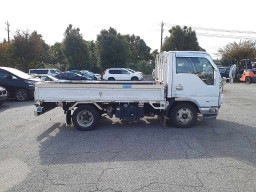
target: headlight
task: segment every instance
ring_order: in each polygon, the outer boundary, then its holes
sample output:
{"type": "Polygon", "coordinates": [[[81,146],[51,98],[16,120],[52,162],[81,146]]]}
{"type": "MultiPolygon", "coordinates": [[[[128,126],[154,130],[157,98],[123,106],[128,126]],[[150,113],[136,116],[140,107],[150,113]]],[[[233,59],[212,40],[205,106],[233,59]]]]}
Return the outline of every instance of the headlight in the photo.
{"type": "Polygon", "coordinates": [[[29,84],[29,86],[33,85],[34,86],[35,85],[35,81],[33,81],[25,80],[25,82],[29,84]]]}

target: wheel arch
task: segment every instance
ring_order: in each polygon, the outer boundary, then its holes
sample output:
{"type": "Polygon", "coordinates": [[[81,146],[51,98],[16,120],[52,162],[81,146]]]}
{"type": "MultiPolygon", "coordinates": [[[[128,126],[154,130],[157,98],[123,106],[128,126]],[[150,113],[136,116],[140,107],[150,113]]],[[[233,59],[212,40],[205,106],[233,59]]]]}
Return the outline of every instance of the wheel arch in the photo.
{"type": "Polygon", "coordinates": [[[186,100],[187,99],[183,100],[178,100],[174,99],[169,101],[169,106],[167,108],[167,114],[171,114],[170,113],[173,107],[180,103],[187,103],[193,105],[191,106],[195,106],[194,107],[198,113],[200,113],[199,106],[197,102],[193,100],[188,99],[186,100]]]}

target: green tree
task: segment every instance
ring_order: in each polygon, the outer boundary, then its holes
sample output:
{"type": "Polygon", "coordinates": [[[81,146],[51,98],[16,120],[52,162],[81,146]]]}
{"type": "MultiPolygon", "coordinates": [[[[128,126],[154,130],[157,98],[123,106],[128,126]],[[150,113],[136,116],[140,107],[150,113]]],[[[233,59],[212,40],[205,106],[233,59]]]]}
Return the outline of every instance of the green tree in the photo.
{"type": "Polygon", "coordinates": [[[188,51],[186,50],[195,51],[201,51],[205,50],[203,49],[199,46],[195,30],[194,32],[191,27],[186,27],[186,26],[182,28],[179,26],[174,26],[169,30],[170,36],[165,38],[163,45],[161,49],[161,51],[181,51],[179,50],[188,51]]]}
{"type": "Polygon", "coordinates": [[[69,65],[69,69],[75,69],[79,70],[84,69],[88,69],[89,67],[89,52],[87,44],[85,40],[83,40],[83,37],[81,33],[80,35],[80,29],[78,28],[72,28],[74,27],[70,24],[67,28],[64,34],[63,46],[64,48],[64,53],[68,61],[69,65]]]}
{"type": "Polygon", "coordinates": [[[158,54],[159,54],[158,49],[156,49],[153,51],[152,52],[150,55],[151,60],[155,61],[157,53],[158,54]]]}
{"type": "Polygon", "coordinates": [[[130,49],[131,53],[131,62],[133,63],[137,63],[141,60],[149,60],[150,58],[150,52],[151,48],[147,46],[144,40],[139,37],[141,36],[135,36],[134,34],[132,35],[125,35],[124,37],[129,44],[130,49]]]}
{"type": "Polygon", "coordinates": [[[93,41],[88,41],[87,44],[88,44],[89,52],[89,61],[90,65],[89,70],[93,72],[98,73],[100,72],[100,68],[97,63],[96,47],[96,43],[93,41]]]}
{"type": "Polygon", "coordinates": [[[224,47],[218,50],[219,57],[220,55],[221,57],[221,61],[222,65],[229,65],[233,63],[231,62],[235,63],[235,61],[243,59],[254,58],[256,57],[256,42],[251,40],[246,40],[244,41],[240,41],[239,43],[235,42],[233,42],[228,44],[224,47]]]}
{"type": "Polygon", "coordinates": [[[12,44],[5,41],[2,43],[0,43],[0,66],[11,67],[15,67],[15,61],[13,59],[13,48],[12,44]]]}
{"type": "Polygon", "coordinates": [[[49,52],[49,56],[51,60],[51,62],[49,63],[55,64],[60,63],[58,64],[63,64],[67,65],[68,62],[63,50],[63,46],[62,43],[56,42],[54,45],[50,46],[49,52]]]}
{"type": "Polygon", "coordinates": [[[114,29],[110,27],[109,30],[102,30],[98,36],[97,37],[96,48],[97,62],[98,64],[101,68],[101,70],[105,70],[106,68],[115,67],[126,67],[126,66],[130,59],[130,53],[129,44],[123,36],[114,29]]]}
{"type": "Polygon", "coordinates": [[[28,31],[22,31],[24,32],[17,31],[12,42],[13,54],[13,58],[15,61],[17,69],[18,68],[26,72],[31,68],[35,68],[42,63],[45,58],[44,55],[46,50],[47,52],[48,47],[42,38],[42,36],[35,31],[30,34],[28,31]]]}
{"type": "Polygon", "coordinates": [[[148,61],[142,60],[138,62],[138,70],[142,72],[144,74],[151,74],[152,70],[152,66],[150,62],[148,61]]]}

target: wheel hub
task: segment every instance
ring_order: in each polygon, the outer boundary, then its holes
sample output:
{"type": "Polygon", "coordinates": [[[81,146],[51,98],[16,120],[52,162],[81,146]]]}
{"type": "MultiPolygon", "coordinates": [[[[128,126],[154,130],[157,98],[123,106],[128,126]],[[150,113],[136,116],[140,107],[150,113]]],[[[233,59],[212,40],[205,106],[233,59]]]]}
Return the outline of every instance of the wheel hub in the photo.
{"type": "Polygon", "coordinates": [[[83,127],[87,127],[91,125],[92,124],[94,120],[94,116],[93,115],[90,111],[84,110],[82,111],[80,111],[77,116],[77,121],[79,125],[83,127]]]}
{"type": "Polygon", "coordinates": [[[193,118],[193,114],[191,110],[187,108],[183,108],[181,109],[177,112],[176,117],[177,121],[182,124],[186,124],[190,123],[190,122],[193,118]]]}
{"type": "Polygon", "coordinates": [[[188,115],[187,114],[183,114],[182,117],[183,119],[187,119],[188,117],[188,115]]]}

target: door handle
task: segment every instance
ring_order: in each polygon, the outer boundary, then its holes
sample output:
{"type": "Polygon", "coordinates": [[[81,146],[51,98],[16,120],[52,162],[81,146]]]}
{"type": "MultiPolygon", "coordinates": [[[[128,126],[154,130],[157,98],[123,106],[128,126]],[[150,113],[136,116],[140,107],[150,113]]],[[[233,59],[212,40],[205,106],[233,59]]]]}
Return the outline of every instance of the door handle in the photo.
{"type": "Polygon", "coordinates": [[[179,85],[176,86],[176,90],[181,91],[179,90],[183,90],[183,86],[179,84],[179,85]]]}

